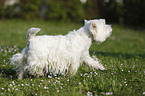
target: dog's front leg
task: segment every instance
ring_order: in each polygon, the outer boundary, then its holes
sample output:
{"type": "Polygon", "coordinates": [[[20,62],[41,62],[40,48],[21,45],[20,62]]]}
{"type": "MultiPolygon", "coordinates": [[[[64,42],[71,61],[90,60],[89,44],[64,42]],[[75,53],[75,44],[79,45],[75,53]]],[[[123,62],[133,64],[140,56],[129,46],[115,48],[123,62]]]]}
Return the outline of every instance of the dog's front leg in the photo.
{"type": "Polygon", "coordinates": [[[105,69],[102,64],[101,64],[97,58],[94,59],[89,56],[88,55],[85,59],[85,63],[89,65],[91,67],[95,68],[96,69],[105,70],[105,69]]]}

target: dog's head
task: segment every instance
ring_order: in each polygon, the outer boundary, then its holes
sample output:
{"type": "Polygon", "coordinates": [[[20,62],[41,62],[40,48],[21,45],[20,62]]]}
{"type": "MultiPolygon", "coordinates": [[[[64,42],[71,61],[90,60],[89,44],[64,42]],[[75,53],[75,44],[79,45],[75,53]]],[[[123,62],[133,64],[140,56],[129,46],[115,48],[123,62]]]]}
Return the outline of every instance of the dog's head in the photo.
{"type": "Polygon", "coordinates": [[[102,42],[106,40],[106,38],[110,36],[112,31],[111,25],[107,25],[105,24],[105,20],[103,19],[97,19],[93,20],[88,20],[90,21],[84,20],[85,22],[85,26],[88,28],[92,35],[93,38],[96,42],[100,41],[98,42],[102,42]]]}

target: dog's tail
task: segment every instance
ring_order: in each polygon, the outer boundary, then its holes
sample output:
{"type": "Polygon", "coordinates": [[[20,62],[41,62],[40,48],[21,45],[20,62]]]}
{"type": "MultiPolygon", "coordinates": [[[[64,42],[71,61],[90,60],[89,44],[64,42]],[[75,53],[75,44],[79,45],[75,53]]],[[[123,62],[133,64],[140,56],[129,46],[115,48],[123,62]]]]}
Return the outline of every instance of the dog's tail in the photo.
{"type": "Polygon", "coordinates": [[[20,71],[20,67],[23,66],[23,63],[25,59],[25,54],[26,48],[24,48],[21,53],[18,53],[12,56],[12,58],[10,58],[10,63],[11,65],[15,65],[16,67],[15,66],[14,70],[19,71],[20,71]]]}
{"type": "Polygon", "coordinates": [[[34,37],[36,34],[37,33],[42,29],[38,28],[30,28],[27,33],[26,38],[27,36],[27,40],[29,40],[29,39],[34,37]]]}
{"type": "Polygon", "coordinates": [[[19,53],[16,54],[12,56],[14,57],[10,58],[11,64],[12,65],[16,65],[17,66],[21,64],[23,60],[23,54],[19,53]]]}

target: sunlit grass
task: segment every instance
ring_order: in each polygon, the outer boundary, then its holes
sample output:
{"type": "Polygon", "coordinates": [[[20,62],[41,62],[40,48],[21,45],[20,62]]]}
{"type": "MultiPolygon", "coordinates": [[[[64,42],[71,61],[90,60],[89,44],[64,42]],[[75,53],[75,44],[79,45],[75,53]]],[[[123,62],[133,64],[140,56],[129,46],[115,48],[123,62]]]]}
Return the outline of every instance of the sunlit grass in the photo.
{"type": "Polygon", "coordinates": [[[30,95],[36,95],[38,96],[43,95],[51,96],[58,95],[67,96],[65,95],[74,96],[83,95],[93,96],[97,95],[98,96],[107,95],[122,96],[135,95],[139,96],[145,94],[145,54],[145,30],[136,30],[125,28],[115,25],[113,27],[113,32],[110,38],[109,38],[103,43],[98,46],[95,42],[90,49],[91,55],[94,55],[100,59],[107,70],[106,71],[94,70],[85,65],[85,64],[81,66],[75,76],[71,76],[68,74],[62,74],[58,76],[55,76],[50,73],[45,77],[34,77],[30,75],[26,76],[23,80],[17,80],[16,72],[11,68],[15,67],[9,64],[9,58],[14,54],[21,51],[26,45],[26,34],[28,29],[32,27],[38,27],[42,29],[38,35],[43,34],[57,35],[58,34],[66,34],[73,29],[77,29],[83,25],[79,24],[74,24],[61,22],[35,21],[10,20],[6,21],[0,21],[0,95],[4,96],[7,95],[23,96],[30,95]]]}

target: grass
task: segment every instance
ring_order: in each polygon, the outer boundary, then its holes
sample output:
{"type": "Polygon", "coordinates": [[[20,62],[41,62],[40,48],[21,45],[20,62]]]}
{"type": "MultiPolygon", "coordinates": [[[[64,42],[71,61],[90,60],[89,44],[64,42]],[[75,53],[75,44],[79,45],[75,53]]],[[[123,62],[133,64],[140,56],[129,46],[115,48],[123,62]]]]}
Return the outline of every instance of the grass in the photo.
{"type": "Polygon", "coordinates": [[[113,32],[110,38],[109,38],[104,42],[98,46],[95,42],[90,49],[90,54],[97,56],[101,60],[103,64],[107,69],[106,71],[93,70],[84,64],[79,69],[76,75],[72,77],[68,74],[63,75],[59,76],[54,76],[50,74],[46,77],[38,77],[28,76],[22,80],[17,80],[16,72],[11,68],[15,67],[9,64],[9,58],[14,54],[21,51],[26,45],[26,34],[27,30],[31,27],[38,27],[43,30],[37,35],[45,34],[49,34],[53,35],[60,34],[66,34],[70,31],[76,28],[77,29],[82,26],[82,24],[68,23],[59,22],[39,21],[5,20],[7,21],[0,21],[0,95],[3,96],[9,95],[12,96],[39,95],[37,96],[43,95],[43,96],[47,95],[53,96],[58,95],[65,96],[69,95],[70,96],[96,96],[94,95],[101,96],[107,95],[120,96],[140,96],[145,95],[145,40],[144,42],[145,34],[145,30],[138,30],[127,28],[122,27],[117,25],[113,25],[113,32]]]}

